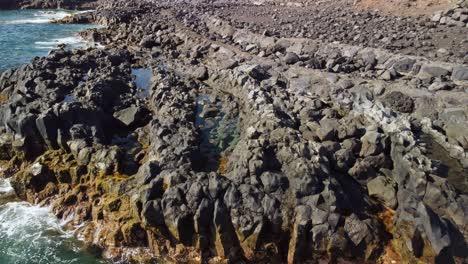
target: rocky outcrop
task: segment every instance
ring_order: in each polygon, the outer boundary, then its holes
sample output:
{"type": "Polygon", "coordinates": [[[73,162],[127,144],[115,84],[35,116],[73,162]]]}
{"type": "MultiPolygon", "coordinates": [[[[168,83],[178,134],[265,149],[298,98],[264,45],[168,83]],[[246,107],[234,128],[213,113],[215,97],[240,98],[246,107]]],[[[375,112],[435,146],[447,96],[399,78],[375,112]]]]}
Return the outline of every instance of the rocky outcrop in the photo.
{"type": "Polygon", "coordinates": [[[465,127],[467,98],[464,65],[397,53],[386,50],[294,38],[283,38],[236,28],[220,16],[234,6],[224,5],[219,14],[215,5],[208,16],[205,12],[208,5],[166,5],[112,1],[90,17],[108,27],[82,33],[104,44],[106,49],[57,50],[22,67],[4,72],[0,77],[2,137],[0,143],[13,175],[12,184],[20,197],[29,201],[52,206],[54,213],[80,227],[76,232],[105,258],[142,262],[158,258],[175,262],[264,262],[274,260],[279,263],[332,262],[348,261],[358,263],[445,263],[466,261],[467,213],[466,174],[468,162],[465,127]],[[152,77],[146,88],[136,86],[132,71],[137,68],[150,70],[152,77]],[[440,150],[434,149],[433,140],[439,144],[440,150]]]}
{"type": "Polygon", "coordinates": [[[454,7],[447,10],[441,11],[436,12],[431,19],[432,21],[437,22],[443,25],[463,27],[468,27],[468,1],[460,0],[454,7]]]}

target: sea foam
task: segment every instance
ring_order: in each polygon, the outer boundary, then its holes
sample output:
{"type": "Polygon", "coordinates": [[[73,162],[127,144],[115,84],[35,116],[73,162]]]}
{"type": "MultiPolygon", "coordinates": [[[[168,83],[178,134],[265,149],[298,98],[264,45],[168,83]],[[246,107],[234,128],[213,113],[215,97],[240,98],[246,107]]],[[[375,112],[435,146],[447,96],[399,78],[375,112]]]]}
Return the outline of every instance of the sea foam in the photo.
{"type": "Polygon", "coordinates": [[[38,24],[49,23],[55,20],[60,20],[71,15],[76,14],[80,14],[94,11],[92,10],[85,10],[83,11],[37,11],[37,12],[33,14],[33,17],[25,19],[20,19],[8,21],[4,21],[0,22],[0,24],[38,24]]]}
{"type": "MultiPolygon", "coordinates": [[[[104,263],[83,250],[85,244],[75,239],[72,230],[68,231],[64,228],[67,223],[56,218],[51,212],[50,207],[41,207],[25,202],[10,202],[0,206],[0,263],[22,264],[25,263],[50,263],[73,264],[87,263],[92,264],[104,263]]],[[[2,179],[0,186],[0,194],[12,191],[11,186],[8,181],[2,179]]]]}
{"type": "Polygon", "coordinates": [[[13,188],[10,183],[9,179],[0,179],[0,195],[7,193],[9,193],[13,191],[13,188]]]}

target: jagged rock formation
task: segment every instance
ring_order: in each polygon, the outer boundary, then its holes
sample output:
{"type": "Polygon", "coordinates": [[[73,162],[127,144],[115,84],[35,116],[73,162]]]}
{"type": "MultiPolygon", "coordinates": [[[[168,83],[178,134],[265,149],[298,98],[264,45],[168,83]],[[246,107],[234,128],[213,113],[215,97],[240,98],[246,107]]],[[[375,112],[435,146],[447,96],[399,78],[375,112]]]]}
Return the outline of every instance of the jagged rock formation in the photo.
{"type": "Polygon", "coordinates": [[[75,10],[76,9],[91,9],[95,7],[97,0],[2,0],[0,3],[0,9],[54,9],[58,8],[75,10]]]}
{"type": "Polygon", "coordinates": [[[464,0],[460,0],[455,7],[449,9],[436,12],[431,19],[432,21],[437,22],[444,25],[445,24],[451,26],[468,27],[468,1],[464,0]]]}
{"type": "Polygon", "coordinates": [[[89,30],[81,34],[105,45],[105,49],[69,50],[60,49],[25,66],[2,73],[0,80],[3,159],[8,160],[13,186],[20,197],[32,202],[52,205],[53,212],[77,225],[87,222],[77,232],[103,257],[114,259],[124,258],[142,262],[157,258],[177,262],[259,262],[296,263],[345,260],[360,263],[462,263],[467,260],[467,213],[468,121],[467,96],[468,67],[463,63],[465,54],[459,49],[438,61],[418,56],[418,52],[401,48],[386,50],[298,37],[291,31],[262,32],[264,24],[254,20],[247,26],[240,16],[227,15],[258,7],[249,5],[209,4],[130,3],[126,1],[103,1],[99,11],[77,17],[79,21],[96,21],[107,28],[89,30]],[[150,71],[153,76],[147,86],[137,87],[134,81],[135,68],[150,71]]]}

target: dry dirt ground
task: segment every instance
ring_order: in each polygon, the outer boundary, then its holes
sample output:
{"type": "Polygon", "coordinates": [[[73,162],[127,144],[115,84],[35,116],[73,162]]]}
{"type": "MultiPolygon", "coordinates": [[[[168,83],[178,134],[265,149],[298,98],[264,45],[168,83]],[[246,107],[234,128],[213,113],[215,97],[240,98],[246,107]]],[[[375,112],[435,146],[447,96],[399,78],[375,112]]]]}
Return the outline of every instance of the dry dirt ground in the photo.
{"type": "Polygon", "coordinates": [[[357,4],[356,7],[362,9],[377,9],[386,12],[390,14],[399,15],[407,15],[411,16],[418,15],[430,15],[435,12],[440,10],[444,10],[449,8],[456,4],[457,0],[361,0],[357,0],[357,4]]]}
{"type": "Polygon", "coordinates": [[[459,0],[337,0],[322,0],[318,1],[314,0],[290,1],[274,1],[267,1],[272,2],[280,3],[284,5],[294,6],[298,5],[309,6],[321,6],[325,5],[336,6],[341,6],[344,8],[348,8],[352,7],[358,10],[378,10],[388,14],[409,16],[430,15],[437,11],[447,9],[453,6],[459,0]]]}
{"type": "MultiPolygon", "coordinates": [[[[410,55],[421,56],[440,61],[450,61],[460,63],[467,63],[468,39],[468,28],[462,27],[437,26],[430,19],[432,13],[419,6],[410,9],[414,16],[418,12],[428,12],[428,14],[415,17],[401,16],[403,7],[393,14],[375,11],[376,7],[385,0],[376,0],[359,3],[360,9],[367,2],[369,10],[351,10],[347,7],[352,6],[352,0],[346,0],[334,2],[326,1],[311,2],[301,7],[290,4],[281,6],[264,5],[260,6],[244,5],[216,8],[214,7],[211,11],[230,22],[238,28],[247,28],[258,33],[268,32],[273,35],[284,37],[302,37],[314,39],[331,43],[336,42],[353,45],[385,49],[410,55]]],[[[438,6],[442,9],[442,2],[428,1],[433,7],[438,6]]],[[[396,11],[399,5],[389,3],[383,6],[393,7],[396,11]]]]}

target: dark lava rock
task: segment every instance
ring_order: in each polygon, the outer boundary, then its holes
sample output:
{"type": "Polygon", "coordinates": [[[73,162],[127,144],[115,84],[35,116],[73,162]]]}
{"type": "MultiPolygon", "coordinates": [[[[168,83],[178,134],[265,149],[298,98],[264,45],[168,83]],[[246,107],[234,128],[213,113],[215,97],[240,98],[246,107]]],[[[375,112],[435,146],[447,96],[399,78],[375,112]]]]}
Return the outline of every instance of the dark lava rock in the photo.
{"type": "Polygon", "coordinates": [[[385,96],[383,100],[383,103],[394,110],[404,113],[409,113],[413,112],[414,108],[414,100],[410,97],[409,96],[402,93],[403,92],[394,91],[385,96]]]}
{"type": "Polygon", "coordinates": [[[146,119],[148,112],[148,110],[142,107],[138,106],[132,106],[127,108],[126,108],[114,113],[114,117],[121,121],[121,122],[127,126],[133,126],[137,124],[141,124],[146,119]]]}
{"type": "Polygon", "coordinates": [[[145,48],[151,48],[155,45],[155,41],[154,41],[153,37],[149,36],[144,38],[143,38],[140,43],[140,47],[141,46],[145,48]]]}
{"type": "Polygon", "coordinates": [[[294,53],[293,52],[289,52],[285,55],[284,60],[284,62],[287,64],[293,64],[299,61],[299,57],[294,53]]]}

